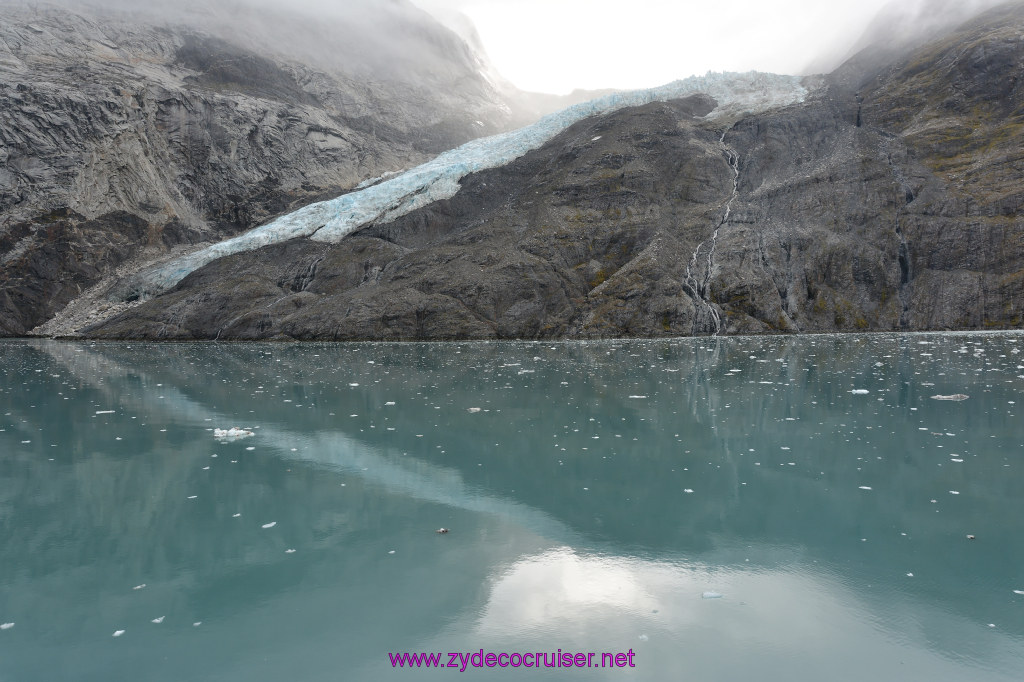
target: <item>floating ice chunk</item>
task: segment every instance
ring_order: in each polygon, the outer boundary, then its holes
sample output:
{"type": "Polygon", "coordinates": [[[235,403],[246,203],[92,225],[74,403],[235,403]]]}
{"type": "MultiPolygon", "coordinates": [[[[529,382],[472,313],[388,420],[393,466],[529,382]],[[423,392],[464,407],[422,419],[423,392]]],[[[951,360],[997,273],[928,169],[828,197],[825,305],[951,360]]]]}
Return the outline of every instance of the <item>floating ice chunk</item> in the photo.
{"type": "Polygon", "coordinates": [[[273,527],[276,525],[276,521],[274,521],[262,525],[263,530],[264,529],[268,529],[273,527]]]}
{"type": "Polygon", "coordinates": [[[151,622],[157,624],[159,624],[163,622],[165,618],[165,616],[160,616],[160,617],[152,619],[151,622]]]}
{"type": "Polygon", "coordinates": [[[15,622],[7,622],[9,623],[4,623],[0,624],[0,630],[8,630],[14,627],[15,626],[15,622]]]}
{"type": "Polygon", "coordinates": [[[718,599],[723,597],[724,595],[718,592],[712,591],[705,591],[702,595],[702,599],[718,599]]]}
{"type": "Polygon", "coordinates": [[[961,401],[965,400],[969,398],[969,396],[964,394],[953,394],[951,395],[937,395],[931,396],[931,399],[936,400],[957,401],[961,401]]]}
{"type": "Polygon", "coordinates": [[[854,389],[850,391],[850,393],[856,395],[864,395],[869,394],[870,391],[865,389],[854,389]]]}
{"type": "Polygon", "coordinates": [[[232,427],[228,429],[223,429],[215,428],[213,432],[214,437],[221,440],[230,441],[246,438],[254,435],[254,431],[238,428],[240,427],[232,427]]]}
{"type": "Polygon", "coordinates": [[[125,630],[121,629],[123,630],[117,630],[113,632],[112,636],[114,637],[118,637],[122,636],[125,632],[125,630]]]}

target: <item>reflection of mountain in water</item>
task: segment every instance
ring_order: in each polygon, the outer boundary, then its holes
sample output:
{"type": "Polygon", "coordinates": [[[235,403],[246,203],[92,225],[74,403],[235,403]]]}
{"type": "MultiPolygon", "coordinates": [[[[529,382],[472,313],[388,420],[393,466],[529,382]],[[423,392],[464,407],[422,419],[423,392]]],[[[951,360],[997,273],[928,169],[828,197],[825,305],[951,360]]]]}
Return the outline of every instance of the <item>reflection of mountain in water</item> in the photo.
{"type": "MultiPolygon", "coordinates": [[[[338,577],[380,570],[365,549],[414,551],[428,574],[452,558],[433,553],[434,527],[445,525],[481,550],[463,569],[475,584],[505,565],[511,547],[569,545],[574,551],[749,570],[791,571],[813,563],[863,601],[885,611],[894,599],[923,599],[979,624],[1009,598],[1019,563],[1014,479],[1006,473],[1015,422],[1005,407],[1007,387],[1015,385],[1015,336],[947,336],[690,340],[577,344],[277,345],[11,344],[4,356],[28,379],[24,402],[9,408],[17,421],[40,423],[37,409],[54,410],[46,424],[74,424],[74,431],[45,427],[38,447],[10,461],[40,481],[0,502],[12,520],[4,546],[36,547],[10,561],[12,580],[67,582],[67,564],[91,566],[113,555],[120,569],[110,576],[80,573],[118,601],[124,584],[144,582],[185,589],[192,611],[214,601],[226,615],[249,610],[242,592],[274,599],[291,579],[328,588],[338,577]],[[254,439],[220,445],[206,429],[234,426],[258,427],[254,439]],[[295,546],[332,564],[288,564],[284,549],[295,546]],[[968,375],[980,366],[1005,382],[985,391],[968,375]],[[928,395],[963,391],[973,396],[961,405],[929,401],[928,395]],[[57,445],[52,469],[36,469],[50,437],[57,445]],[[34,496],[43,488],[63,493],[43,502],[34,496]],[[272,534],[258,527],[270,519],[279,522],[272,534]],[[69,499],[77,512],[68,518],[63,509],[69,499]],[[509,542],[493,537],[496,524],[509,542]]],[[[467,597],[445,587],[430,604],[465,609],[467,597]]],[[[1024,624],[999,623],[1005,632],[1024,631],[1024,624]]],[[[372,608],[351,595],[353,609],[372,608]]]]}

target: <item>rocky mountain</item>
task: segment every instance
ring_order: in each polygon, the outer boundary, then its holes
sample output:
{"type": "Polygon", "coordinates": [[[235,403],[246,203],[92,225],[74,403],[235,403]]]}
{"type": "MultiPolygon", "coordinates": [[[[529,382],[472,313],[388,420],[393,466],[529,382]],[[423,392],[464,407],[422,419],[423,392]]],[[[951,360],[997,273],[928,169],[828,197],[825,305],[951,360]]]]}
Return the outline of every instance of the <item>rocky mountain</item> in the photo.
{"type": "Polygon", "coordinates": [[[1024,6],[1017,2],[994,8],[929,40],[916,41],[903,51],[868,46],[828,76],[804,79],[808,95],[795,103],[722,112],[727,103],[705,93],[627,108],[582,120],[508,164],[463,177],[459,192],[400,216],[378,217],[335,243],[302,237],[215,259],[149,301],[112,301],[113,316],[62,330],[94,338],[210,339],[346,339],[556,338],[841,331],[1013,328],[1024,322],[1024,182],[1024,92],[1024,6]]]}
{"type": "Polygon", "coordinates": [[[101,6],[0,1],[0,335],[24,335],[75,300],[119,274],[243,231],[308,202],[344,193],[365,179],[408,168],[469,139],[509,128],[512,116],[505,98],[480,71],[480,59],[462,40],[405,0],[348,0],[316,15],[293,6],[286,12],[252,0],[210,3],[175,0],[154,6],[108,0],[101,6]]]}

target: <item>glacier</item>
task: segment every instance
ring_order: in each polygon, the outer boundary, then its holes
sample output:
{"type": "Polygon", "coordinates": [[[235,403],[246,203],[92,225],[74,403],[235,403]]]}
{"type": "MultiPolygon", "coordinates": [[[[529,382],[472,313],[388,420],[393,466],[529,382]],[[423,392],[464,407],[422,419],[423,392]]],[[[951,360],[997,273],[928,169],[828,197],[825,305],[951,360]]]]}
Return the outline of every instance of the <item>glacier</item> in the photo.
{"type": "Polygon", "coordinates": [[[433,202],[450,198],[458,192],[460,180],[471,173],[504,165],[537,148],[580,120],[654,102],[672,100],[696,94],[705,94],[716,100],[718,106],[704,118],[710,120],[733,117],[802,102],[808,93],[800,77],[759,72],[742,73],[710,73],[673,82],[656,88],[616,93],[568,107],[521,129],[471,141],[403,173],[369,180],[351,192],[330,200],[314,203],[240,235],[173,260],[158,267],[139,273],[137,282],[131,288],[132,296],[145,298],[170,288],[196,269],[219,258],[298,238],[308,238],[319,242],[336,243],[356,229],[372,222],[387,222],[433,202]]]}

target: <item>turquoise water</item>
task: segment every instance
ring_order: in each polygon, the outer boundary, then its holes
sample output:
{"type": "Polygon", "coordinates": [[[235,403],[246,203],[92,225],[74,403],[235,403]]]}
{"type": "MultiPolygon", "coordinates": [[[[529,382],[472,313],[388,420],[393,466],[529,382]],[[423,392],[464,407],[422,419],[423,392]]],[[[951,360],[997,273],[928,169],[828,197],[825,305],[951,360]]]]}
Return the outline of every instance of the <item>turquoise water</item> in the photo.
{"type": "Polygon", "coordinates": [[[373,680],[377,679],[982,680],[1024,680],[1024,593],[1024,526],[1024,334],[937,334],[700,339],[585,343],[382,344],[95,344],[29,341],[0,342],[0,680],[373,680]],[[580,670],[542,668],[392,669],[388,653],[480,652],[633,652],[634,667],[580,670]],[[213,430],[235,427],[253,434],[236,440],[217,439],[213,430]],[[930,398],[965,393],[962,402],[930,398]]]}

